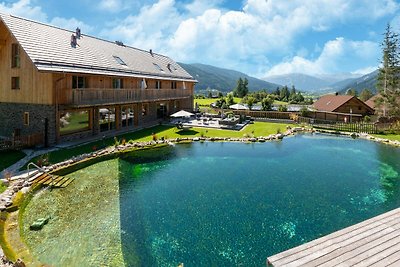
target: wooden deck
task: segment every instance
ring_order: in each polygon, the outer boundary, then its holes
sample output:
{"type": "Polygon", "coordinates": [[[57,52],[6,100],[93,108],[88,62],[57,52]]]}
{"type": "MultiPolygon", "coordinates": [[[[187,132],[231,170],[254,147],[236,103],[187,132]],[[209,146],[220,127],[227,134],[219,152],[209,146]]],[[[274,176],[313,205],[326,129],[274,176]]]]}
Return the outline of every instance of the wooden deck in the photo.
{"type": "Polygon", "coordinates": [[[267,258],[267,266],[400,266],[400,208],[391,211],[362,222],[336,232],[291,249],[272,256],[267,258]]]}

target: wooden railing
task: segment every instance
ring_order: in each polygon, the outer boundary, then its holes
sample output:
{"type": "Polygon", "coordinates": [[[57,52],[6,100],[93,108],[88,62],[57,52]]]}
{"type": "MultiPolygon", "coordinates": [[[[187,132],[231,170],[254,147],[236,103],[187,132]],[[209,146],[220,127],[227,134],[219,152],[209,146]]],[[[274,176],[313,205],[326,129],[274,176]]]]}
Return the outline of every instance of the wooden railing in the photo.
{"type": "Polygon", "coordinates": [[[41,133],[38,133],[34,134],[21,136],[17,136],[8,138],[1,140],[0,141],[0,151],[2,150],[15,149],[20,149],[26,147],[31,147],[44,144],[44,135],[41,133]]]}
{"type": "Polygon", "coordinates": [[[105,104],[128,103],[163,100],[169,100],[189,97],[191,94],[191,90],[187,89],[101,89],[85,88],[83,89],[63,89],[59,96],[59,104],[82,105],[98,105],[105,104]]]}

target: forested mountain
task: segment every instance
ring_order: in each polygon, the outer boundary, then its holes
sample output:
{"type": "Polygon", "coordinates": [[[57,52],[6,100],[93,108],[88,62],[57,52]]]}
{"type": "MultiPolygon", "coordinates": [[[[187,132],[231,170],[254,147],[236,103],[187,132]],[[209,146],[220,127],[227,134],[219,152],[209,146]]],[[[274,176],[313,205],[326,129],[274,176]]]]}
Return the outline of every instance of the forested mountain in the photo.
{"type": "Polygon", "coordinates": [[[242,79],[247,78],[248,80],[248,86],[250,91],[255,91],[263,89],[267,89],[269,91],[275,90],[280,85],[271,83],[249,76],[248,75],[238,71],[220,68],[214,66],[201,64],[198,63],[192,64],[177,63],[180,65],[195,78],[200,83],[196,84],[196,91],[208,89],[216,89],[223,92],[227,92],[231,91],[236,87],[237,81],[241,76],[242,79]]]}

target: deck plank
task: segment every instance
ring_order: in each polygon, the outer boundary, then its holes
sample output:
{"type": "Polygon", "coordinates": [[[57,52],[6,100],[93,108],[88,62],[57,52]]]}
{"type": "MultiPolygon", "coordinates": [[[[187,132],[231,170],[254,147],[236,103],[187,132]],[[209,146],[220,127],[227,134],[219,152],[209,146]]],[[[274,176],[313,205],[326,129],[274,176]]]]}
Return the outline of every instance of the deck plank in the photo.
{"type": "MultiPolygon", "coordinates": [[[[398,208],[383,214],[338,231],[307,243],[272,256],[268,258],[268,262],[274,266],[299,266],[303,265],[312,266],[338,266],[336,265],[348,266],[349,260],[355,264],[364,260],[369,259],[367,255],[374,255],[381,252],[379,248],[385,247],[386,254],[398,248],[396,242],[400,242],[400,208],[398,208]],[[361,257],[367,256],[365,259],[361,257]]],[[[375,257],[380,257],[384,259],[383,255],[390,256],[390,262],[397,261],[390,255],[383,254],[375,257]]]]}
{"type": "MultiPolygon", "coordinates": [[[[314,261],[309,262],[311,265],[326,266],[330,266],[334,265],[339,264],[375,247],[375,246],[379,245],[392,238],[400,238],[400,232],[393,228],[394,227],[389,226],[383,230],[371,234],[355,242],[345,246],[340,247],[333,252],[322,257],[314,261]]],[[[400,225],[400,221],[395,220],[396,225],[400,225]]]]}

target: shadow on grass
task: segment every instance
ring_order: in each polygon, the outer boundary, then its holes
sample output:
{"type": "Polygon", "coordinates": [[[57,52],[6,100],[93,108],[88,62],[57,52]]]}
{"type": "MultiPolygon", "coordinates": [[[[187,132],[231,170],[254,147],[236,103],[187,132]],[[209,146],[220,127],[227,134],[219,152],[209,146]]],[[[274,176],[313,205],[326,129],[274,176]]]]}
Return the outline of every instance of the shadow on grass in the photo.
{"type": "Polygon", "coordinates": [[[195,130],[190,129],[188,130],[182,129],[184,130],[180,130],[176,132],[177,134],[186,136],[190,136],[198,134],[199,132],[195,130]]]}

